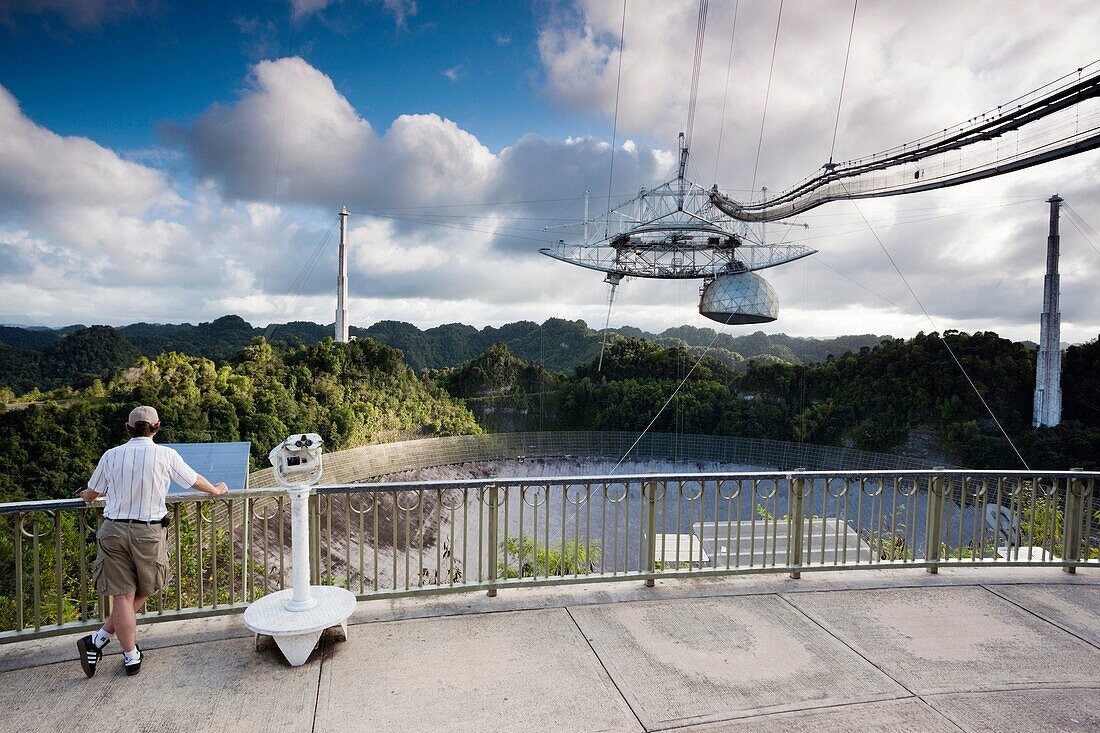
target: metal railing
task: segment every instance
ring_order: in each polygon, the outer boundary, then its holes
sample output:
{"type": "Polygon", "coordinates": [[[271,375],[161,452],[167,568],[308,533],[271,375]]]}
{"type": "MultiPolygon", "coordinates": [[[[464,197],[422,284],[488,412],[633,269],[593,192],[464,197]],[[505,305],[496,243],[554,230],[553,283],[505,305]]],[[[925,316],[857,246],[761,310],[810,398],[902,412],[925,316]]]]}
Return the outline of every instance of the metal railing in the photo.
{"type": "MultiPolygon", "coordinates": [[[[312,582],[341,585],[364,599],[481,589],[494,596],[498,588],[618,580],[653,581],[658,578],[768,572],[798,574],[809,571],[904,566],[911,567],[1048,565],[1074,572],[1078,566],[1100,565],[1100,505],[1095,492],[1099,473],[898,470],[853,472],[812,471],[569,477],[318,486],[310,501],[312,582]]],[[[261,595],[287,586],[291,575],[289,501],[277,490],[251,490],[213,497],[170,496],[169,585],[149,602],[143,617],[153,620],[236,612],[261,595]]],[[[107,602],[94,591],[95,531],[102,519],[100,510],[75,500],[0,505],[0,642],[95,627],[105,617],[107,602]]]]}
{"type": "MultiPolygon", "coordinates": [[[[657,459],[727,463],[784,470],[798,468],[821,470],[883,470],[936,468],[944,465],[891,454],[878,453],[849,448],[734,436],[648,432],[640,438],[635,431],[544,431],[452,436],[367,445],[325,454],[325,480],[332,484],[361,482],[405,471],[446,465],[501,460],[572,457],[602,457],[616,460],[629,454],[631,459],[657,459]]],[[[272,471],[269,467],[249,475],[249,487],[275,487],[272,471]]]]}

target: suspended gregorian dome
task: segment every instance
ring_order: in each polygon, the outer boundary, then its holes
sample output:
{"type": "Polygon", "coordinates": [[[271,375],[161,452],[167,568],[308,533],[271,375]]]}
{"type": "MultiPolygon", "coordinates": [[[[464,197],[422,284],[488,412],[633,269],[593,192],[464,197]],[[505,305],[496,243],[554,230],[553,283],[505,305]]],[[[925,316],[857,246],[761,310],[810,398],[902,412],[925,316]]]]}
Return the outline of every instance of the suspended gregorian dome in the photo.
{"type": "Polygon", "coordinates": [[[699,310],[701,314],[724,325],[753,324],[776,321],[778,313],[778,298],[770,283],[754,272],[748,271],[740,273],[719,275],[704,286],[700,302],[699,310]]]}

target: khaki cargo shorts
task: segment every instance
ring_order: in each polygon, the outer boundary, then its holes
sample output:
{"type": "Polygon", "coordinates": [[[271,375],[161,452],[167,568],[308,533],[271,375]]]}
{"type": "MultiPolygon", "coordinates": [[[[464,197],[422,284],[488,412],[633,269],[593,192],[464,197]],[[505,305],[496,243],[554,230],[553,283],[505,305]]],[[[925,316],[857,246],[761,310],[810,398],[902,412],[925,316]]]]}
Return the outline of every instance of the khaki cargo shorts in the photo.
{"type": "Polygon", "coordinates": [[[96,590],[101,595],[123,595],[133,593],[145,596],[152,596],[163,588],[166,582],[168,571],[167,529],[159,524],[145,524],[118,522],[106,519],[97,533],[98,549],[93,575],[96,590]]]}

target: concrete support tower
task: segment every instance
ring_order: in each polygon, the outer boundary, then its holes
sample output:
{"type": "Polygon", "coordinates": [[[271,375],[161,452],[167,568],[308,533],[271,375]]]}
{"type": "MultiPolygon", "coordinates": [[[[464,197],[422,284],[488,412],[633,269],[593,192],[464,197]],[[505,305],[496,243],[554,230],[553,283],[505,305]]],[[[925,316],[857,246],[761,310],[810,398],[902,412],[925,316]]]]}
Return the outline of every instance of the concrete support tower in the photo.
{"type": "Polygon", "coordinates": [[[1047,200],[1050,204],[1049,232],[1047,244],[1047,264],[1044,282],[1044,297],[1039,348],[1037,360],[1036,385],[1033,410],[1033,427],[1056,426],[1061,422],[1062,398],[1060,382],[1061,368],[1059,294],[1060,286],[1058,267],[1060,242],[1059,227],[1060,204],[1064,200],[1056,194],[1047,200]]]}
{"type": "Polygon", "coordinates": [[[344,206],[339,213],[340,219],[339,263],[337,287],[337,303],[335,319],[335,342],[349,343],[349,328],[347,304],[348,290],[347,263],[347,228],[349,211],[344,206]]]}

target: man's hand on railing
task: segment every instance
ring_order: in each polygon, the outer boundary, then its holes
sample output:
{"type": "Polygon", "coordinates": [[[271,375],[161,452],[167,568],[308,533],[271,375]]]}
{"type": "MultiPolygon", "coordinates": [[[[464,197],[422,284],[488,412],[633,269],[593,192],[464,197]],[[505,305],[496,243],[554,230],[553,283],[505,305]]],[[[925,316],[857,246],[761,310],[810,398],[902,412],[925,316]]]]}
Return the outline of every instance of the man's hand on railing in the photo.
{"type": "Polygon", "coordinates": [[[99,496],[99,494],[90,488],[85,486],[78,490],[77,495],[89,504],[93,503],[99,496]]]}
{"type": "Polygon", "coordinates": [[[204,477],[199,475],[192,487],[193,488],[213,496],[220,496],[228,493],[228,487],[224,482],[220,482],[213,484],[204,477]]]}

